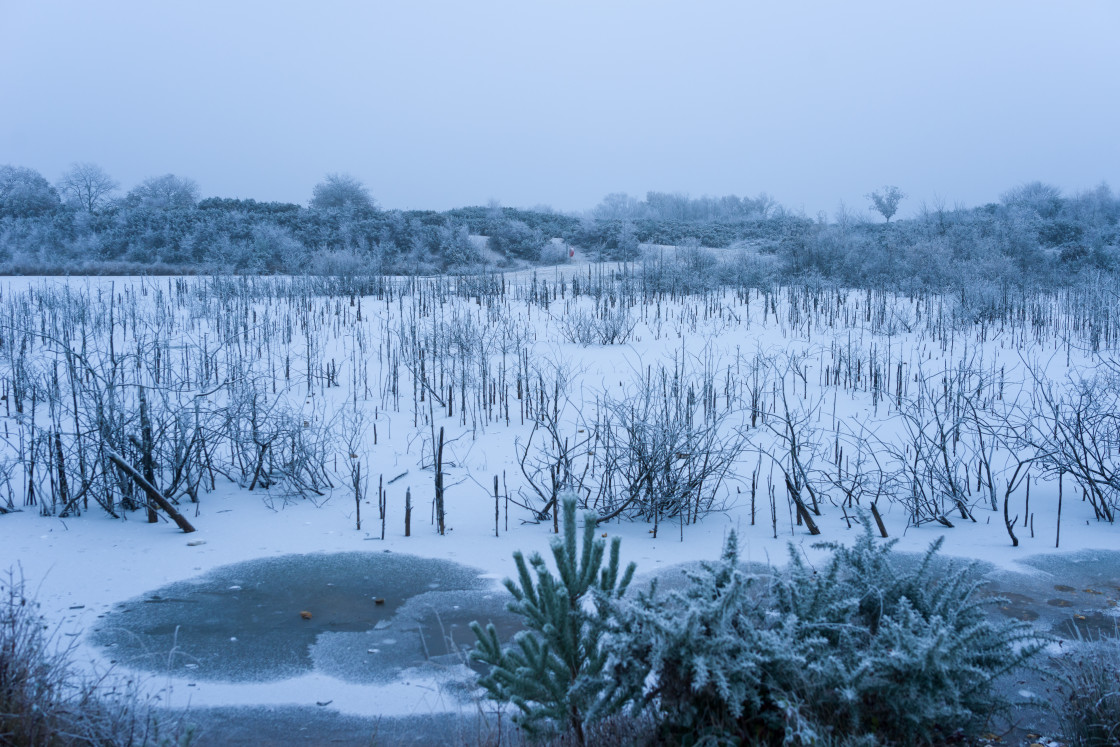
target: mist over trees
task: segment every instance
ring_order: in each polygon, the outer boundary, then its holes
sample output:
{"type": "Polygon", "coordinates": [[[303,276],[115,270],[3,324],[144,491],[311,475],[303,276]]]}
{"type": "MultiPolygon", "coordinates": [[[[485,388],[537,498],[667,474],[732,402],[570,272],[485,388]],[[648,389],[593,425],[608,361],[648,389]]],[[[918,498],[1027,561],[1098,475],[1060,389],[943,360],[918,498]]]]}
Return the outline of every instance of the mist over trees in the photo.
{"type": "Polygon", "coordinates": [[[311,189],[307,205],[203,196],[193,179],[172,174],[149,177],[122,194],[118,181],[94,163],[75,163],[53,184],[32,168],[0,165],[0,271],[8,273],[187,273],[206,272],[352,274],[417,274],[504,269],[567,261],[567,246],[591,261],[647,261],[664,247],[675,247],[674,257],[694,286],[717,274],[741,272],[745,262],[760,279],[816,276],[847,284],[942,288],[966,281],[1071,283],[1084,272],[1113,271],[1120,260],[1120,200],[1106,184],[1068,196],[1055,186],[1036,181],[1009,188],[996,202],[977,207],[947,206],[942,200],[919,205],[913,218],[896,218],[905,193],[893,185],[869,192],[866,212],[841,207],[834,215],[811,218],[783,207],[768,195],[701,197],[649,191],[643,199],[613,192],[584,215],[490,205],[438,211],[381,210],[364,183],[349,174],[329,174],[311,189]]]}

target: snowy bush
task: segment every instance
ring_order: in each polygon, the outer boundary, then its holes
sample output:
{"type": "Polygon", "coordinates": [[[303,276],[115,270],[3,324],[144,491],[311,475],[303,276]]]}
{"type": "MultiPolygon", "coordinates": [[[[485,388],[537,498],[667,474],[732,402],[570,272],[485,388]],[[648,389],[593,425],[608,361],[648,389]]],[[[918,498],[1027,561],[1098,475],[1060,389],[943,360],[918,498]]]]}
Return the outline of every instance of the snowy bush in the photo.
{"type": "Polygon", "coordinates": [[[888,743],[913,744],[934,741],[975,726],[1002,704],[992,686],[997,677],[1019,666],[1040,650],[1041,644],[1027,623],[989,623],[974,596],[979,584],[974,573],[952,568],[935,571],[936,542],[913,571],[904,571],[891,554],[892,543],[876,544],[867,521],[861,536],[851,549],[835,544],[818,545],[833,551],[828,566],[816,570],[792,550],[788,570],[770,575],[752,575],[739,569],[736,536],[729,537],[720,562],[702,566],[685,590],[658,597],[655,585],[629,606],[616,605],[617,626],[608,643],[613,684],[608,700],[632,703],[634,711],[655,708],[668,735],[705,734],[717,742],[730,738],[778,744],[790,736],[794,743],[813,743],[820,735],[871,736],[888,743]]]}
{"type": "Polygon", "coordinates": [[[560,239],[553,239],[544,243],[540,251],[540,263],[548,265],[555,265],[567,263],[570,259],[570,247],[560,239]]]}
{"type": "Polygon", "coordinates": [[[619,538],[612,540],[607,567],[603,568],[605,541],[595,538],[596,516],[591,512],[585,513],[582,548],[577,547],[575,498],[563,499],[563,540],[554,538],[551,549],[559,576],[552,575],[539,553],[530,557],[528,563],[520,551],[514,554],[520,581],[504,580],[514,599],[507,607],[522,617],[526,630],[517,634],[511,646],[503,647],[492,623],[485,631],[477,621],[471,626],[478,640],[471,657],[492,667],[478,682],[495,701],[512,703],[521,711],[515,719],[531,736],[567,729],[581,746],[585,742],[584,723],[603,715],[602,701],[605,655],[600,645],[608,602],[623,597],[636,568],[631,562],[619,578],[619,538]]]}

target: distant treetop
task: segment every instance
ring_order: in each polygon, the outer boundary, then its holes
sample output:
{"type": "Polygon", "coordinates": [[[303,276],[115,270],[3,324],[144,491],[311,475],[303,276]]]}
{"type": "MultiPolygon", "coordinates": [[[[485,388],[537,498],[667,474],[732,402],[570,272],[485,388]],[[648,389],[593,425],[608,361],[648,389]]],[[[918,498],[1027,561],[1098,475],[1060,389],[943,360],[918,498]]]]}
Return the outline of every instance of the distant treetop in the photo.
{"type": "Polygon", "coordinates": [[[899,203],[907,196],[897,187],[888,185],[879,190],[874,191],[867,195],[872,204],[873,209],[884,217],[887,223],[896,214],[899,203]]]}
{"type": "Polygon", "coordinates": [[[0,217],[24,218],[32,217],[53,211],[60,205],[60,198],[54,187],[38,172],[32,169],[7,165],[0,165],[0,217]]]}
{"type": "Polygon", "coordinates": [[[367,210],[371,211],[376,209],[376,205],[367,188],[356,178],[348,174],[336,174],[329,174],[318,184],[313,189],[313,194],[309,204],[312,209],[319,210],[367,210]]]}
{"type": "Polygon", "coordinates": [[[159,209],[187,208],[192,207],[198,202],[200,193],[197,183],[190,178],[178,177],[173,174],[167,174],[162,176],[148,178],[132,189],[126,197],[126,202],[148,208],[159,209]]]}

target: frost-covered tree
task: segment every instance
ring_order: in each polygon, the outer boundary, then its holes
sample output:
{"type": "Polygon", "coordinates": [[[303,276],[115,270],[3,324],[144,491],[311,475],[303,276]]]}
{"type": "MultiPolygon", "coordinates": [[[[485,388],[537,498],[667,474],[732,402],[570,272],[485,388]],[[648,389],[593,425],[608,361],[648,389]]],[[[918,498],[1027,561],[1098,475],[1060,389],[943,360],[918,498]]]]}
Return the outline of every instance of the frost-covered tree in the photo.
{"type": "Polygon", "coordinates": [[[455,225],[449,221],[445,225],[437,227],[434,232],[436,243],[445,267],[463,267],[476,265],[482,262],[481,252],[471,240],[468,228],[464,225],[455,225]]]}
{"type": "Polygon", "coordinates": [[[197,183],[189,178],[175,176],[174,174],[166,174],[161,176],[148,178],[132,189],[125,198],[128,204],[155,210],[193,207],[198,201],[200,192],[197,183]]]}
{"type": "Polygon", "coordinates": [[[545,242],[544,236],[540,230],[533,229],[523,221],[514,219],[510,220],[503,219],[495,224],[491,229],[488,245],[491,250],[506,257],[530,260],[537,260],[540,255],[540,250],[545,242]]]}
{"type": "Polygon", "coordinates": [[[644,205],[638,200],[625,193],[612,193],[607,195],[593,211],[594,217],[601,220],[628,220],[643,217],[645,209],[644,205]]]}
{"type": "Polygon", "coordinates": [[[1002,203],[1007,206],[1023,208],[1033,211],[1043,218],[1052,218],[1061,210],[1063,203],[1060,188],[1040,181],[1034,181],[1019,185],[1003,193],[1000,197],[1002,203]]]}
{"type": "Polygon", "coordinates": [[[613,244],[608,244],[609,253],[612,259],[626,261],[636,259],[640,252],[639,241],[633,223],[624,220],[620,225],[613,244]]]}
{"type": "Polygon", "coordinates": [[[362,210],[371,211],[376,209],[376,205],[367,188],[356,178],[348,174],[333,173],[327,175],[322,182],[315,185],[309,205],[312,209],[324,211],[332,210],[343,211],[347,210],[356,211],[362,210]]]}
{"type": "Polygon", "coordinates": [[[515,599],[507,607],[522,617],[526,630],[516,635],[511,646],[503,646],[492,623],[485,630],[475,621],[471,626],[478,640],[471,658],[490,666],[489,672],[478,680],[491,699],[512,703],[520,710],[515,720],[529,733],[538,735],[566,727],[581,746],[585,741],[584,724],[603,714],[604,668],[606,656],[602,643],[608,605],[624,597],[636,567],[631,562],[619,577],[620,538],[612,539],[607,567],[603,566],[606,543],[595,535],[597,518],[593,512],[585,512],[582,543],[577,543],[576,499],[572,497],[563,499],[563,539],[555,538],[550,546],[558,575],[553,575],[539,554],[532,555],[527,562],[520,550],[513,555],[520,575],[517,583],[507,578],[504,583],[515,599]]]}
{"type": "Polygon", "coordinates": [[[93,213],[106,204],[110,196],[120,186],[99,165],[82,162],[73,164],[70,168],[60,179],[57,186],[60,193],[67,202],[76,205],[82,210],[93,213]]]}
{"type": "Polygon", "coordinates": [[[40,173],[32,169],[2,164],[0,168],[0,217],[25,218],[41,215],[55,210],[60,204],[59,194],[40,173]]]}
{"type": "Polygon", "coordinates": [[[906,196],[897,186],[885,186],[881,189],[868,193],[867,198],[871,201],[873,209],[884,217],[887,223],[896,214],[899,204],[906,196]]]}
{"type": "Polygon", "coordinates": [[[292,237],[289,231],[281,227],[266,224],[253,227],[251,246],[256,269],[267,272],[297,271],[306,260],[307,253],[305,247],[292,237]]]}

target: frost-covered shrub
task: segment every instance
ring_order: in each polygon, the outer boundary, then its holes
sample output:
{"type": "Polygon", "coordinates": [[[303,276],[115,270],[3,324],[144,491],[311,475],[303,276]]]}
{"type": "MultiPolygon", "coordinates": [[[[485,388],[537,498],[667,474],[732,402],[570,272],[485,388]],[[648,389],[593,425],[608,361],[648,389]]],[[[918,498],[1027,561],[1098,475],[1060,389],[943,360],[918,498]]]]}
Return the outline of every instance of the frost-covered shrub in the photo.
{"type": "Polygon", "coordinates": [[[603,567],[605,542],[595,537],[596,514],[585,512],[581,548],[576,541],[576,499],[569,497],[562,500],[563,540],[554,537],[551,547],[558,575],[553,575],[539,554],[532,555],[527,563],[521,551],[514,554],[519,574],[518,583],[506,578],[505,585],[515,599],[507,607],[522,617],[526,630],[517,634],[510,646],[503,646],[492,623],[484,631],[478,622],[471,623],[478,642],[470,657],[491,667],[478,681],[492,700],[513,704],[520,710],[514,720],[531,735],[538,736],[565,730],[581,745],[585,743],[584,724],[608,713],[603,707],[605,653],[600,645],[609,603],[623,598],[636,568],[632,562],[619,577],[619,538],[612,540],[608,563],[603,567]]]}
{"type": "Polygon", "coordinates": [[[593,310],[582,308],[571,308],[554,317],[561,334],[566,341],[584,346],[622,344],[630,340],[638,321],[624,306],[612,307],[605,302],[593,310]]]}
{"type": "Polygon", "coordinates": [[[666,518],[689,524],[722,507],[718,500],[720,486],[732,471],[749,444],[747,433],[730,422],[729,411],[718,413],[704,404],[694,393],[709,390],[711,380],[686,373],[682,367],[668,371],[662,368],[658,379],[640,379],[632,389],[621,396],[604,396],[597,418],[596,430],[605,478],[595,504],[605,521],[620,516],[654,522],[655,526],[666,518]]]}
{"type": "Polygon", "coordinates": [[[1098,745],[1120,745],[1120,641],[1113,639],[1103,639],[1097,642],[1084,644],[1060,658],[1057,663],[1060,675],[1064,681],[1060,691],[1062,698],[1057,708],[1062,726],[1062,734],[1074,747],[1088,747],[1098,745]]]}
{"type": "Polygon", "coordinates": [[[560,239],[553,239],[543,244],[540,251],[540,261],[542,264],[555,265],[566,263],[570,261],[570,254],[571,248],[560,239]]]}
{"type": "Polygon", "coordinates": [[[180,722],[162,722],[157,719],[153,701],[141,697],[133,681],[110,677],[86,678],[77,672],[71,660],[72,649],[58,646],[58,640],[45,625],[37,605],[26,593],[22,578],[10,571],[0,578],[0,745],[103,745],[108,746],[187,745],[192,739],[191,729],[180,722]]]}
{"type": "Polygon", "coordinates": [[[874,737],[884,743],[916,744],[936,741],[976,726],[1002,704],[993,686],[997,677],[1024,663],[1042,647],[1029,625],[1021,622],[989,623],[974,595],[979,585],[974,572],[951,568],[938,571],[934,561],[940,542],[934,544],[914,570],[904,570],[891,554],[893,543],[877,544],[866,521],[862,535],[852,548],[824,543],[834,554],[824,569],[813,569],[793,550],[788,570],[766,575],[748,574],[739,568],[735,535],[728,539],[720,562],[704,565],[684,590],[659,597],[654,586],[629,606],[617,606],[617,626],[608,643],[614,687],[608,699],[633,703],[634,710],[656,709],[669,735],[699,734],[711,741],[755,740],[762,743],[813,744],[827,737],[874,737]]]}

